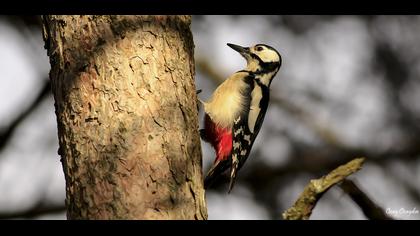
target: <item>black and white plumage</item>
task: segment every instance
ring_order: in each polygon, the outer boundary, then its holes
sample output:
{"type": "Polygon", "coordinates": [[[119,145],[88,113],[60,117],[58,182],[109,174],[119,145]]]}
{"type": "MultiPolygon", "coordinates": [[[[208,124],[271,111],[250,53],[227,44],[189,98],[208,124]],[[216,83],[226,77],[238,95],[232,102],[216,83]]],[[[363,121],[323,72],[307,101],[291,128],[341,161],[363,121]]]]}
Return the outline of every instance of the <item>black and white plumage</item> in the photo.
{"type": "Polygon", "coordinates": [[[247,60],[247,67],[243,70],[236,72],[226,80],[217,88],[208,102],[203,102],[206,115],[205,129],[201,131],[203,139],[213,145],[216,151],[216,160],[205,180],[206,189],[214,180],[219,175],[230,167],[230,179],[229,192],[232,190],[239,170],[241,169],[249,155],[255,140],[261,128],[269,103],[269,88],[274,77],[280,68],[282,61],[280,54],[273,48],[264,44],[260,44],[250,47],[243,47],[232,44],[227,45],[241,54],[247,60]]]}

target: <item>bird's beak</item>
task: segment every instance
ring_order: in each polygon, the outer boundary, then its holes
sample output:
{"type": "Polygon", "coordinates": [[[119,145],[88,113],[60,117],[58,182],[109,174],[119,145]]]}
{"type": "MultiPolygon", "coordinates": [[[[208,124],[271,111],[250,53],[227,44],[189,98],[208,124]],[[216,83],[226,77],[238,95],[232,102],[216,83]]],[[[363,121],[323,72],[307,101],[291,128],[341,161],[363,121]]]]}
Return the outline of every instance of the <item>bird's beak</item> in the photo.
{"type": "Polygon", "coordinates": [[[243,55],[246,54],[250,53],[249,52],[249,48],[247,47],[241,47],[241,46],[229,43],[226,44],[234,50],[238,52],[243,55]]]}

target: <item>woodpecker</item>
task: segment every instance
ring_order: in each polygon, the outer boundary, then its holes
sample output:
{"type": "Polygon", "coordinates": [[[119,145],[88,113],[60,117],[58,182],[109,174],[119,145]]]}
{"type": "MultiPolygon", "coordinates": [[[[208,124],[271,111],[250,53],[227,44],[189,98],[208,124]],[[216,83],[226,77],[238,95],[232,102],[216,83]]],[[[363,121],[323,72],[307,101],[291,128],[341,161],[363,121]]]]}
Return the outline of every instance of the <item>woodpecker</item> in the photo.
{"type": "Polygon", "coordinates": [[[210,99],[206,102],[202,101],[204,108],[204,128],[200,130],[201,138],[212,145],[216,153],[216,158],[204,181],[204,187],[207,189],[214,181],[219,176],[230,168],[230,181],[228,193],[230,193],[234,185],[238,172],[244,164],[248,157],[252,147],[262,125],[269,103],[269,88],[282,63],[281,55],[273,47],[263,44],[257,44],[251,47],[244,47],[228,43],[227,45],[236,51],[246,59],[247,65],[245,69],[236,72],[227,79],[215,90],[210,99]]]}

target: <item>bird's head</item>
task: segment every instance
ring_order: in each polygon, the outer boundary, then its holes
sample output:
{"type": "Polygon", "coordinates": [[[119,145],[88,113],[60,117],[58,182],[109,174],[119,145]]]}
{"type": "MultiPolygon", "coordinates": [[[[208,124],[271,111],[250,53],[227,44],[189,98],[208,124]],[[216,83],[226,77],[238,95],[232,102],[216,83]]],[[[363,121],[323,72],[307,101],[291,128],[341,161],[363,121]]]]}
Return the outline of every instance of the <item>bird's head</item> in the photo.
{"type": "Polygon", "coordinates": [[[249,47],[244,47],[229,43],[227,45],[233,49],[238,52],[246,59],[247,63],[247,70],[253,72],[262,72],[266,71],[267,72],[276,71],[280,68],[282,61],[281,55],[279,54],[277,50],[270,46],[263,44],[257,44],[253,46],[249,47]]]}

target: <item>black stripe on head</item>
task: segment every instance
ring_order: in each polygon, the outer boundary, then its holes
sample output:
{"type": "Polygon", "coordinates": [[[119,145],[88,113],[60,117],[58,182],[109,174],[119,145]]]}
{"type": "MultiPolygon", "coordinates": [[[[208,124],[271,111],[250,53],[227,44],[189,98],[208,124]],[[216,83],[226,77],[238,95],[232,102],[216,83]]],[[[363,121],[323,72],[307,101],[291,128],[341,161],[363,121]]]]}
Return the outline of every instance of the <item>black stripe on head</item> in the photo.
{"type": "Polygon", "coordinates": [[[250,55],[251,57],[259,62],[259,66],[261,67],[261,70],[258,70],[256,73],[260,74],[273,72],[274,71],[282,65],[282,58],[280,54],[277,50],[270,46],[263,44],[258,44],[254,46],[263,46],[274,51],[278,54],[279,58],[279,62],[265,62],[260,59],[256,54],[252,53],[250,55]]]}
{"type": "Polygon", "coordinates": [[[260,86],[265,87],[269,87],[271,84],[272,80],[276,75],[278,71],[279,65],[279,63],[265,63],[271,65],[265,65],[265,67],[260,67],[262,68],[253,73],[256,79],[256,81],[260,86]],[[269,80],[269,81],[268,85],[263,84],[260,80],[260,76],[264,75],[265,74],[271,73],[274,72],[269,80]]]}
{"type": "Polygon", "coordinates": [[[255,73],[260,74],[269,73],[274,71],[278,69],[281,65],[281,59],[280,62],[276,62],[262,63],[260,61],[260,64],[261,70],[259,70],[255,73]]]}
{"type": "Polygon", "coordinates": [[[279,64],[278,62],[269,62],[267,63],[262,61],[256,54],[252,53],[250,54],[252,58],[258,61],[259,65],[263,70],[271,72],[271,71],[275,70],[276,66],[280,65],[279,64]]]}

